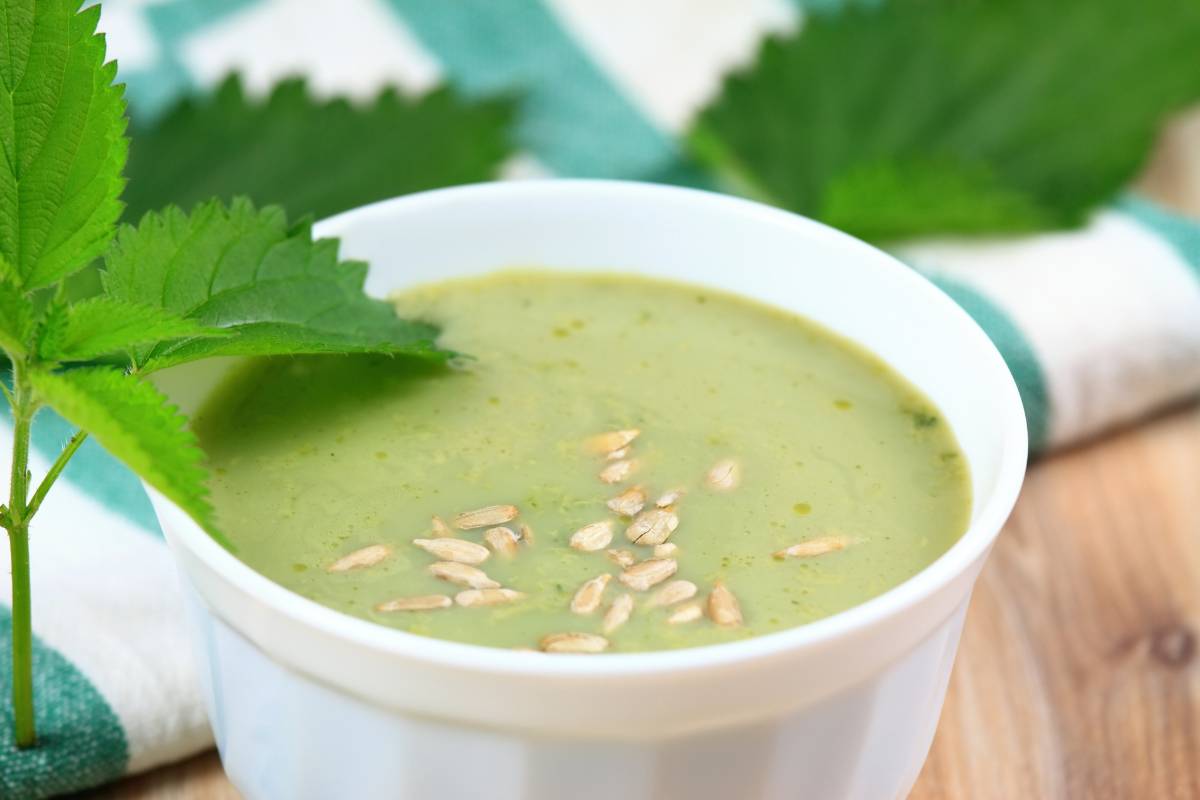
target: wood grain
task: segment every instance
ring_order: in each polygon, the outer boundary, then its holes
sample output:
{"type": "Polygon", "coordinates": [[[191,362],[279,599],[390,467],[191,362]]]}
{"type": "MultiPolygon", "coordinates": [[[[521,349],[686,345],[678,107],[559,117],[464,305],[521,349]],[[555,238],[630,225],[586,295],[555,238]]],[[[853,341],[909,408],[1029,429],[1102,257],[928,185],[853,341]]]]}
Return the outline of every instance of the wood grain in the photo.
{"type": "Polygon", "coordinates": [[[932,753],[912,797],[921,800],[940,798],[1200,798],[1200,678],[1195,637],[1200,615],[1200,410],[1192,408],[1088,447],[1044,459],[1032,469],[1023,494],[976,588],[948,698],[932,753]]]}
{"type": "Polygon", "coordinates": [[[212,751],[177,764],[161,768],[93,791],[80,793],[74,796],[78,800],[240,800],[240,794],[226,778],[216,753],[212,751]]]}

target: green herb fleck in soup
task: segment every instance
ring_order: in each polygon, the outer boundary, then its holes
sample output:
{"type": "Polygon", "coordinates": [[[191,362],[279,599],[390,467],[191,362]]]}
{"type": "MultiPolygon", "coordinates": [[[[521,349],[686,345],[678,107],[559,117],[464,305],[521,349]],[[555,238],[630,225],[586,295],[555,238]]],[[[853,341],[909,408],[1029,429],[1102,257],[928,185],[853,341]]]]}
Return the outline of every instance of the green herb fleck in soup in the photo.
{"type": "Polygon", "coordinates": [[[618,275],[571,275],[515,271],[417,288],[395,298],[401,313],[443,325],[443,345],[471,355],[450,368],[381,357],[320,357],[253,361],[230,376],[196,418],[196,430],[214,468],[213,498],[221,523],[243,561],[281,585],[337,610],[420,635],[500,647],[530,647],[563,652],[629,652],[719,643],[802,625],[856,605],[906,580],[946,551],[966,529],[970,510],[969,472],[952,432],[929,401],[872,355],[797,316],[709,289],[618,275]]]}

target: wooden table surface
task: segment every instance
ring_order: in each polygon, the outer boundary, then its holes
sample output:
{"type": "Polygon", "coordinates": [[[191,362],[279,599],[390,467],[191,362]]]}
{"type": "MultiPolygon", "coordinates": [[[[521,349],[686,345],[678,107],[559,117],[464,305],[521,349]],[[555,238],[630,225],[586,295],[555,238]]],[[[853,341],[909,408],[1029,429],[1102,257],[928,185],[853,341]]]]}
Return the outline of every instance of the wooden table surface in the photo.
{"type": "MultiPolygon", "coordinates": [[[[1037,798],[1179,800],[1200,799],[1200,657],[1197,640],[1200,623],[1200,406],[1191,405],[1104,439],[1041,459],[1031,467],[1022,495],[976,586],[937,736],[911,800],[1033,800],[1037,798]]],[[[115,800],[234,800],[240,796],[226,780],[215,754],[211,753],[79,796],[115,800]]],[[[1145,173],[1140,187],[1167,204],[1200,216],[1200,115],[1197,111],[1171,127],[1145,173]]]]}

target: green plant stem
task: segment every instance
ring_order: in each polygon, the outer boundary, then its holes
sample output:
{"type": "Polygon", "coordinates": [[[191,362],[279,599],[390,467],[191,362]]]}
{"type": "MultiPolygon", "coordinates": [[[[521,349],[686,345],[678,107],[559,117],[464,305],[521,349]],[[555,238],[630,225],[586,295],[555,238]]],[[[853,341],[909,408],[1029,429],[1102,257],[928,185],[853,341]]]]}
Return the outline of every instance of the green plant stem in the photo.
{"type": "Polygon", "coordinates": [[[8,523],[12,579],[12,697],[16,743],[20,747],[30,747],[36,743],[33,689],[31,600],[28,537],[29,533],[29,517],[27,503],[29,481],[28,460],[31,426],[36,407],[24,375],[24,368],[13,362],[13,440],[8,523]]]}
{"type": "Polygon", "coordinates": [[[78,430],[69,441],[40,483],[29,502],[26,513],[26,520],[33,519],[46,495],[71,458],[87,438],[87,432],[83,430],[78,430]]]}
{"type": "Polygon", "coordinates": [[[9,538],[12,572],[12,621],[11,634],[13,686],[12,691],[12,700],[14,712],[15,737],[18,747],[26,748],[36,744],[32,671],[32,643],[31,604],[28,535],[28,524],[19,524],[9,530],[9,538]]]}

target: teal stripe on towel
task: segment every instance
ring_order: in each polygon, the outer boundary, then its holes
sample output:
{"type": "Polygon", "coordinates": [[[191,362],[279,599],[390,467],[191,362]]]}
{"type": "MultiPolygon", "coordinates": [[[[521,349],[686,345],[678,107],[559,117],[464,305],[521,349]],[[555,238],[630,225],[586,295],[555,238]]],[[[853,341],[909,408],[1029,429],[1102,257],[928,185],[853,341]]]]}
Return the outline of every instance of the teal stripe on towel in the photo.
{"type": "Polygon", "coordinates": [[[0,790],[0,798],[7,800],[35,800],[93,786],[116,779],[124,774],[128,759],[127,739],[118,718],[104,698],[83,673],[58,652],[34,638],[34,685],[39,743],[35,748],[23,750],[16,749],[13,735],[11,651],[11,612],[7,606],[0,605],[0,790]]]}
{"type": "Polygon", "coordinates": [[[1191,267],[1196,276],[1200,279],[1200,221],[1174,213],[1151,201],[1135,194],[1126,194],[1115,204],[1115,208],[1128,214],[1171,244],[1191,267]]]}
{"type": "Polygon", "coordinates": [[[152,119],[193,88],[192,78],[179,56],[184,40],[232,13],[256,4],[258,0],[177,0],[171,3],[147,6],[141,11],[152,33],[159,57],[154,65],[138,70],[120,70],[118,79],[125,83],[131,115],[143,120],[152,119]]]}
{"type": "Polygon", "coordinates": [[[1025,409],[1031,451],[1041,450],[1045,445],[1050,411],[1045,379],[1041,366],[1025,336],[1003,310],[973,288],[943,275],[927,275],[927,277],[971,315],[993,341],[1014,376],[1025,409]]]}
{"type": "Polygon", "coordinates": [[[537,0],[511,0],[501,3],[490,0],[387,0],[411,30],[434,55],[452,81],[468,94],[487,95],[510,92],[523,99],[517,130],[518,144],[559,175],[619,178],[646,177],[668,169],[679,160],[679,150],[671,138],[655,127],[609,80],[562,27],[550,10],[537,0]]]}

